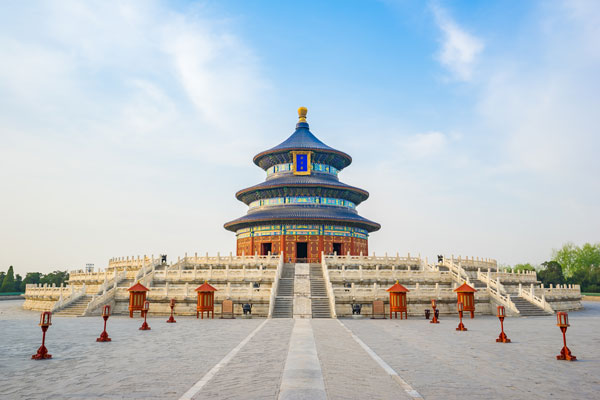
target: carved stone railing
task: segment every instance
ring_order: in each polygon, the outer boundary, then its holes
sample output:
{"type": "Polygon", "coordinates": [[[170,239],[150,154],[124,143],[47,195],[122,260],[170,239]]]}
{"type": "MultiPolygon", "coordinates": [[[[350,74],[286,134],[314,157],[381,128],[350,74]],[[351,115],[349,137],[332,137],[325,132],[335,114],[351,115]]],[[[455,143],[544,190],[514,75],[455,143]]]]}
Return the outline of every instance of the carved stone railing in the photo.
{"type": "Polygon", "coordinates": [[[519,286],[519,296],[539,307],[545,311],[554,314],[554,310],[551,306],[546,300],[543,291],[541,297],[536,296],[535,293],[534,284],[531,284],[529,289],[524,288],[520,283],[519,286]]]}
{"type": "Polygon", "coordinates": [[[74,290],[71,286],[72,290],[70,296],[65,299],[61,294],[59,299],[52,307],[50,311],[53,313],[55,313],[63,309],[78,300],[86,295],[86,287],[85,282],[82,287],[78,290],[74,290]]]}
{"type": "Polygon", "coordinates": [[[276,295],[281,277],[284,263],[283,252],[280,256],[279,261],[277,265],[277,269],[275,274],[275,278],[271,287],[271,292],[269,298],[269,303],[268,318],[272,318],[274,308],[275,300],[276,295]]]}
{"type": "Polygon", "coordinates": [[[444,257],[442,262],[442,266],[446,266],[451,274],[454,281],[462,285],[462,282],[466,282],[471,285],[470,280],[468,275],[462,266],[460,260],[457,264],[453,258],[451,259],[444,257]]]}
{"type": "Polygon", "coordinates": [[[397,254],[396,256],[374,256],[368,256],[360,255],[356,256],[348,254],[346,255],[325,255],[324,257],[329,268],[338,265],[355,265],[370,266],[382,265],[394,267],[399,265],[412,266],[421,266],[422,261],[420,257],[411,257],[409,253],[406,257],[401,257],[397,254]]]}
{"type": "Polygon", "coordinates": [[[331,318],[337,318],[336,308],[335,297],[332,284],[330,280],[328,267],[326,261],[326,259],[322,251],[321,256],[322,261],[321,264],[323,277],[326,290],[330,307],[331,318]]]}

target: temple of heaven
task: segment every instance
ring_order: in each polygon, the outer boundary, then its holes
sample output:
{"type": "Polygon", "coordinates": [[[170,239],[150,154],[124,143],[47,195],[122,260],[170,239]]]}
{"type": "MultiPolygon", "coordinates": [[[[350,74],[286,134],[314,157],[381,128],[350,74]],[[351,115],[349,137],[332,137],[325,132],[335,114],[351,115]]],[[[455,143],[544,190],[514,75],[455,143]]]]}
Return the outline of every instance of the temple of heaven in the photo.
{"type": "Polygon", "coordinates": [[[253,162],[268,173],[265,181],[237,192],[235,197],[249,206],[247,215],[224,224],[225,229],[235,232],[237,237],[237,255],[262,255],[283,253],[286,262],[320,262],[321,254],[349,254],[353,255],[368,254],[368,233],[380,230],[380,225],[359,215],[355,208],[369,197],[368,191],[339,182],[338,173],[350,164],[352,159],[349,155],[326,145],[312,134],[306,121],[307,109],[301,106],[298,110],[299,121],[293,134],[280,144],[255,156],[253,162]]]}

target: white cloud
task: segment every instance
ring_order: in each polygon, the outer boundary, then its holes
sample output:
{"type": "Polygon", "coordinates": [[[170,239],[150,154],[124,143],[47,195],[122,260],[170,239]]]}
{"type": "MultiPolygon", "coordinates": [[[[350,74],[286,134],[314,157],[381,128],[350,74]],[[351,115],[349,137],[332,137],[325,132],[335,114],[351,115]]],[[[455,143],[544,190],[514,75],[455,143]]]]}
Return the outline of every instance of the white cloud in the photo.
{"type": "Polygon", "coordinates": [[[439,4],[433,4],[431,8],[435,18],[436,23],[443,34],[442,45],[437,57],[441,64],[445,66],[453,75],[457,80],[469,81],[472,77],[477,58],[484,48],[484,41],[467,32],[458,25],[439,4]]]}
{"type": "Polygon", "coordinates": [[[443,152],[447,145],[448,141],[445,133],[433,131],[435,132],[420,133],[405,138],[399,141],[399,146],[403,154],[409,157],[416,158],[424,158],[437,155],[443,152]]]}

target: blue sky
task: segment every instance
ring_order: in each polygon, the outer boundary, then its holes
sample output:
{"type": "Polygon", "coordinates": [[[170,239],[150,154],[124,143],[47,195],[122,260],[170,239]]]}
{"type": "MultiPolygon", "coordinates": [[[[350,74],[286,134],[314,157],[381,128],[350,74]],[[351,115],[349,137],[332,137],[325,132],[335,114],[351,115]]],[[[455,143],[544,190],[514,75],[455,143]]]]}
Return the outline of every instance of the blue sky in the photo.
{"type": "Polygon", "coordinates": [[[370,237],[370,248],[377,253],[418,253],[431,257],[439,253],[497,258],[500,263],[543,262],[564,242],[598,242],[600,230],[598,137],[600,94],[600,7],[596,1],[403,1],[262,2],[258,1],[3,2],[0,6],[0,173],[3,189],[0,198],[0,270],[14,264],[17,273],[81,267],[88,262],[103,267],[109,257],[144,254],[227,253],[235,249],[235,236],[221,227],[247,210],[232,194],[264,179],[264,173],[250,162],[255,154],[282,142],[294,130],[299,105],[308,107],[311,130],[327,144],[353,155],[354,163],[339,175],[342,181],[367,189],[372,197],[358,208],[361,214],[382,224],[382,229],[370,237]]]}

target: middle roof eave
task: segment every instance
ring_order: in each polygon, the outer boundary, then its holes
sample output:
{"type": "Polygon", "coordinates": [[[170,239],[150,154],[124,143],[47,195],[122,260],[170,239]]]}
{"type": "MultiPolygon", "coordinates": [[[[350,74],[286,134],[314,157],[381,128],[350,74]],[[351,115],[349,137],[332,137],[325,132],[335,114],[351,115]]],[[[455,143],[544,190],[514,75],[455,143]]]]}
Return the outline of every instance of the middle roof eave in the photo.
{"type": "Polygon", "coordinates": [[[346,198],[342,192],[351,193],[352,198],[347,200],[353,201],[357,205],[369,197],[369,193],[362,189],[351,186],[341,182],[336,179],[329,179],[324,176],[312,175],[300,176],[302,175],[285,174],[283,176],[267,180],[251,187],[240,190],[236,194],[236,198],[244,203],[248,204],[252,201],[257,200],[253,197],[258,197],[256,193],[267,191],[286,188],[313,188],[317,189],[322,188],[340,192],[338,198],[346,198]]]}

